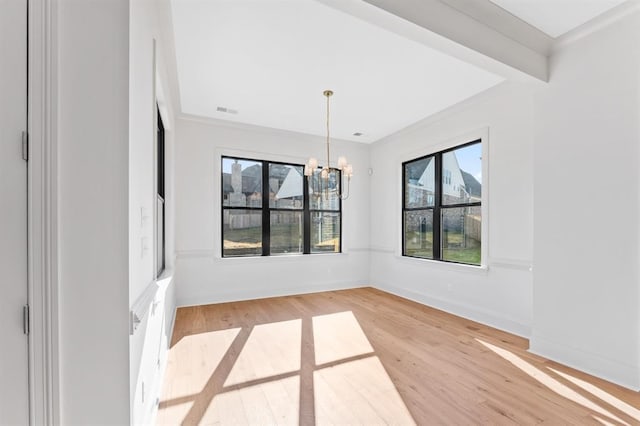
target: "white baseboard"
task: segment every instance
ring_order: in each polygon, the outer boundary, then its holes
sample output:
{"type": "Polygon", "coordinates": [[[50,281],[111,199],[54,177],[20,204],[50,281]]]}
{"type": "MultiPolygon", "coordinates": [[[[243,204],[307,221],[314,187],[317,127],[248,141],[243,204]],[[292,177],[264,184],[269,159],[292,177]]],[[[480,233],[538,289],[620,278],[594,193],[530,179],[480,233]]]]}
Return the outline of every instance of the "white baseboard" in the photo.
{"type": "Polygon", "coordinates": [[[617,384],[635,391],[640,391],[640,372],[637,367],[625,364],[591,353],[564,345],[556,343],[534,334],[531,338],[529,352],[552,360],[592,375],[617,384]]]}
{"type": "Polygon", "coordinates": [[[371,285],[378,289],[440,310],[502,330],[525,338],[529,338],[531,331],[531,326],[491,311],[471,306],[454,301],[437,298],[395,286],[386,284],[371,285]]]}
{"type": "Polygon", "coordinates": [[[266,290],[262,289],[257,290],[255,289],[231,292],[204,294],[177,298],[177,306],[182,307],[221,303],[250,300],[274,297],[297,295],[327,291],[342,290],[370,286],[363,280],[352,282],[339,281],[296,287],[271,288],[266,290]]]}

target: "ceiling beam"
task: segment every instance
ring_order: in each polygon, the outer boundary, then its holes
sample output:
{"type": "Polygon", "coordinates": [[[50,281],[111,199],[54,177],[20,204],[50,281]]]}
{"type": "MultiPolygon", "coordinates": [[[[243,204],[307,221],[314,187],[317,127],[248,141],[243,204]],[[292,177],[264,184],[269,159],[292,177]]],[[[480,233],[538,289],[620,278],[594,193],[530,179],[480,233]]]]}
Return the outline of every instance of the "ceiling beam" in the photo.
{"type": "Polygon", "coordinates": [[[509,12],[490,0],[439,0],[476,20],[492,28],[498,32],[535,51],[549,57],[552,46],[554,43],[554,38],[509,12]]]}
{"type": "Polygon", "coordinates": [[[328,0],[318,0],[323,3],[414,40],[510,79],[525,80],[548,81],[547,41],[534,29],[524,27],[522,21],[501,12],[502,17],[511,21],[507,24],[494,22],[490,24],[480,21],[482,14],[477,8],[466,13],[460,12],[466,2],[450,0],[366,0],[362,1],[328,0]],[[517,33],[506,35],[502,32],[519,25],[517,33]],[[515,37],[527,34],[527,42],[516,41],[515,37]]]}

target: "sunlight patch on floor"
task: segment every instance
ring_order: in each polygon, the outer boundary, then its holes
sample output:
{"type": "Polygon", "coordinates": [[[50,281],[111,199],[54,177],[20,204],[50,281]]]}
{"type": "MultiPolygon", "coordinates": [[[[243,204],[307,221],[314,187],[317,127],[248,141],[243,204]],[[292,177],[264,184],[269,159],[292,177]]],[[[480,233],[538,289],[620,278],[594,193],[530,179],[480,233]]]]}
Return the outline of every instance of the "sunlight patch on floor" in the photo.
{"type": "Polygon", "coordinates": [[[243,335],[240,328],[191,335],[183,338],[171,349],[167,375],[172,378],[170,387],[163,392],[165,399],[159,403],[158,424],[178,424],[182,422],[204,424],[238,424],[243,425],[270,424],[295,425],[301,421],[301,391],[306,401],[312,401],[315,424],[415,424],[414,420],[353,313],[347,311],[305,319],[312,334],[306,336],[305,344],[313,347],[315,358],[307,358],[304,370],[302,363],[302,319],[262,324],[247,328],[243,335]],[[301,376],[303,370],[309,373],[301,376]]]}
{"type": "Polygon", "coordinates": [[[628,423],[581,395],[544,372],[538,369],[518,356],[509,351],[493,345],[476,338],[477,341],[521,370],[553,391],[566,398],[591,410],[615,420],[625,425],[631,426],[628,423]]]}
{"type": "Polygon", "coordinates": [[[167,377],[172,377],[171,388],[163,393],[173,399],[189,396],[202,390],[218,366],[241,329],[235,328],[195,334],[183,337],[169,352],[167,364],[167,377]]]}
{"type": "Polygon", "coordinates": [[[301,319],[258,325],[254,327],[236,362],[224,384],[225,387],[236,384],[244,383],[254,380],[275,376],[300,370],[301,362],[301,319]]]}
{"type": "Polygon", "coordinates": [[[315,354],[315,361],[316,365],[321,365],[327,363],[373,352],[373,349],[367,338],[354,315],[351,311],[337,313],[313,317],[313,330],[315,354]]]}
{"type": "Polygon", "coordinates": [[[597,387],[585,381],[572,376],[549,367],[546,367],[550,370],[602,400],[618,409],[636,420],[640,421],[640,410],[630,405],[616,397],[597,387]]]}
{"type": "Polygon", "coordinates": [[[314,372],[315,404],[316,424],[398,424],[405,425],[416,424],[378,357],[373,356],[322,369],[314,372]]]}
{"type": "Polygon", "coordinates": [[[299,418],[299,408],[300,380],[299,375],[287,378],[268,382],[218,394],[214,397],[199,423],[207,425],[297,425],[299,418]]]}
{"type": "Polygon", "coordinates": [[[600,423],[605,426],[617,426],[616,424],[608,421],[599,417],[594,415],[593,418],[600,423]]]}

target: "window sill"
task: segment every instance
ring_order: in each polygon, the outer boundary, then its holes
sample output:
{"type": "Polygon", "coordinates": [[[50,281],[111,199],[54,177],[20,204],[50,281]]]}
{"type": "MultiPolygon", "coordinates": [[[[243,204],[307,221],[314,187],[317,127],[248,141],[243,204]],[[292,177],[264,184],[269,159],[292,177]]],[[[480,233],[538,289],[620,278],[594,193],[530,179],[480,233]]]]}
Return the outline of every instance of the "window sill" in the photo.
{"type": "Polygon", "coordinates": [[[480,266],[458,263],[441,261],[400,255],[396,254],[396,257],[402,261],[407,263],[428,265],[430,267],[443,270],[485,275],[488,273],[489,269],[488,265],[478,265],[480,266]]]}
{"type": "Polygon", "coordinates": [[[166,286],[172,282],[174,276],[174,272],[173,268],[165,268],[159,277],[156,278],[155,281],[159,287],[164,286],[166,286]]]}
{"type": "Polygon", "coordinates": [[[316,259],[326,257],[338,257],[347,256],[349,252],[342,252],[338,253],[332,252],[322,253],[302,254],[298,253],[294,254],[282,254],[266,256],[249,256],[227,257],[223,257],[218,255],[214,258],[218,261],[231,262],[262,262],[279,261],[295,259],[316,259]],[[279,259],[277,260],[271,260],[273,259],[279,259]]]}
{"type": "MultiPolygon", "coordinates": [[[[313,259],[325,257],[329,258],[347,256],[352,253],[366,252],[370,251],[368,249],[355,248],[339,253],[331,252],[307,254],[289,254],[266,256],[222,257],[220,251],[208,250],[186,250],[178,251],[176,258],[179,261],[187,261],[193,259],[205,259],[218,262],[223,261],[227,261],[232,262],[236,261],[240,263],[254,261],[268,261],[268,259],[313,259]]],[[[163,272],[162,277],[165,277],[165,272],[163,272]]]]}

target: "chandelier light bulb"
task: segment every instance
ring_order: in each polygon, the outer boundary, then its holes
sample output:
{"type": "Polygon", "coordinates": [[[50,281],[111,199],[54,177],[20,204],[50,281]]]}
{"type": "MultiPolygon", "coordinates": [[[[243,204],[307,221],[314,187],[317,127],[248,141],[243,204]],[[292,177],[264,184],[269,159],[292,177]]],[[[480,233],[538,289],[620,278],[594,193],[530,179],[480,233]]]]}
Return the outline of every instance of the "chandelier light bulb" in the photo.
{"type": "Polygon", "coordinates": [[[308,164],[312,172],[318,167],[318,162],[317,158],[313,157],[311,157],[308,164]]]}
{"type": "Polygon", "coordinates": [[[348,163],[347,158],[343,156],[339,156],[338,159],[338,168],[343,169],[348,163]]]}
{"type": "Polygon", "coordinates": [[[346,164],[343,170],[344,175],[348,178],[351,178],[353,175],[353,168],[351,164],[346,164]]]}

